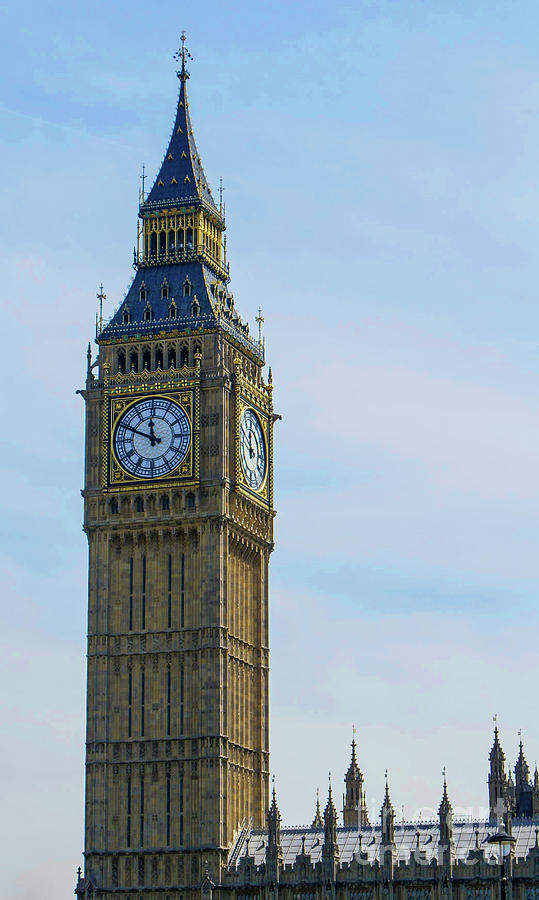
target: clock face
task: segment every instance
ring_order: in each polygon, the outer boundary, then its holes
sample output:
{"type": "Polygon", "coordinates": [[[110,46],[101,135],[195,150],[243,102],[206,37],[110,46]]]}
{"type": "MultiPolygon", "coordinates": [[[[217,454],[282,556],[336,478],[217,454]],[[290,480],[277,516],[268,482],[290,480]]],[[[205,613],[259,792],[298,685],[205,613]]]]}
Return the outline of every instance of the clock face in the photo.
{"type": "Polygon", "coordinates": [[[240,458],[243,472],[249,487],[253,490],[258,490],[264,481],[266,470],[266,454],[264,437],[262,427],[258,418],[252,409],[246,408],[241,415],[240,426],[240,458]]]}
{"type": "Polygon", "coordinates": [[[187,454],[191,440],[191,428],[189,420],[185,412],[178,404],[167,398],[161,397],[154,397],[139,401],[128,408],[119,419],[114,430],[114,450],[119,463],[125,471],[138,478],[148,479],[155,478],[168,474],[180,464],[187,454]]]}

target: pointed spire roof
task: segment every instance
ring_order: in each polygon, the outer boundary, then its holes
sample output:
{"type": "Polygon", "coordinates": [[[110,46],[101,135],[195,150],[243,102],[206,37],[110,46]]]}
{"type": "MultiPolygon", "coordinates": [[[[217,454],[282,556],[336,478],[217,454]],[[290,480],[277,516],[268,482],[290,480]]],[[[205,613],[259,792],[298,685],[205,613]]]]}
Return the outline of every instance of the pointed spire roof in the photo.
{"type": "Polygon", "coordinates": [[[152,188],[147,197],[142,199],[141,212],[149,212],[171,206],[202,203],[220,218],[222,218],[213,199],[196,144],[190,117],[187,90],[187,81],[190,77],[186,67],[186,59],[191,57],[185,46],[185,32],[181,34],[182,45],[175,57],[180,63],[180,68],[177,73],[180,83],[180,89],[177,110],[171,138],[161,166],[152,188]]]}
{"type": "Polygon", "coordinates": [[[381,825],[381,843],[393,843],[394,839],[394,821],[395,813],[390,798],[388,782],[388,773],[386,769],[385,778],[385,789],[384,800],[380,811],[381,825]]]}
{"type": "Polygon", "coordinates": [[[357,746],[355,738],[355,727],[353,730],[353,739],[351,743],[351,747],[352,751],[350,764],[345,776],[345,781],[353,780],[359,777],[363,778],[357,762],[356,749],[357,746]]]}
{"type": "Polygon", "coordinates": [[[268,824],[270,828],[278,828],[281,821],[281,815],[277,803],[276,798],[275,777],[272,778],[272,800],[267,815],[268,824]]]}
{"type": "Polygon", "coordinates": [[[443,790],[442,797],[439,808],[439,813],[441,814],[448,811],[452,809],[447,790],[446,771],[444,767],[443,774],[443,790]]]}
{"type": "Polygon", "coordinates": [[[490,759],[498,758],[505,759],[505,757],[499,741],[499,734],[497,724],[495,724],[494,733],[494,738],[493,745],[490,752],[490,759]]]}
{"type": "Polygon", "coordinates": [[[320,803],[319,789],[317,787],[316,797],[317,797],[316,801],[315,816],[312,823],[312,828],[322,828],[324,823],[322,817],[320,803]]]}
{"type": "Polygon", "coordinates": [[[337,813],[334,804],[332,795],[331,774],[329,776],[328,797],[326,805],[324,812],[324,821],[327,823],[331,816],[331,821],[337,820],[337,813]]]}
{"type": "Polygon", "coordinates": [[[529,777],[530,771],[529,766],[525,758],[523,748],[523,743],[521,734],[520,733],[519,750],[519,754],[514,768],[515,778],[519,783],[525,782],[527,784],[529,781],[529,777]]]}

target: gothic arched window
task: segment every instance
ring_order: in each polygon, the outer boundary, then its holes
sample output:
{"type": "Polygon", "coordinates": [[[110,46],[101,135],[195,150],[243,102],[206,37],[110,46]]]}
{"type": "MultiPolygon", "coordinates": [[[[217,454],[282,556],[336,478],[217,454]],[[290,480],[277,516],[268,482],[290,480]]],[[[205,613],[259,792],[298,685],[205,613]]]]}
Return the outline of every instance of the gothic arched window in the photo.
{"type": "Polygon", "coordinates": [[[119,373],[124,374],[126,366],[126,358],[125,353],[122,349],[118,354],[117,361],[117,369],[119,373]]]}
{"type": "Polygon", "coordinates": [[[110,502],[110,510],[111,514],[117,514],[119,513],[119,509],[118,500],[116,499],[111,499],[110,502]]]}
{"type": "Polygon", "coordinates": [[[177,309],[176,304],[173,299],[172,299],[168,312],[169,318],[176,318],[177,314],[177,309]]]}
{"type": "Polygon", "coordinates": [[[183,287],[183,292],[184,296],[190,296],[191,294],[191,283],[188,277],[186,277],[183,287]]]}
{"type": "Polygon", "coordinates": [[[188,364],[188,345],[182,345],[180,349],[180,367],[187,366],[188,364]]]}
{"type": "Polygon", "coordinates": [[[135,350],[133,350],[130,355],[130,371],[138,372],[138,352],[135,350]]]}
{"type": "Polygon", "coordinates": [[[196,503],[195,502],[195,495],[191,492],[190,491],[187,495],[187,507],[191,509],[195,508],[196,503]]]}
{"type": "Polygon", "coordinates": [[[129,324],[131,321],[131,313],[129,307],[126,306],[123,311],[122,318],[122,323],[125,324],[129,324]]]}
{"type": "Polygon", "coordinates": [[[168,368],[171,368],[176,366],[176,352],[174,347],[169,347],[168,350],[168,368]]]}
{"type": "Polygon", "coordinates": [[[161,499],[161,509],[164,510],[169,510],[170,508],[170,503],[169,496],[167,495],[163,495],[161,499]]]}
{"type": "Polygon", "coordinates": [[[142,302],[147,300],[147,290],[145,284],[143,283],[140,288],[139,293],[139,298],[142,302]]]}
{"type": "Polygon", "coordinates": [[[150,371],[151,367],[151,352],[149,348],[144,348],[142,355],[142,369],[150,371]]]}
{"type": "Polygon", "coordinates": [[[151,306],[148,301],[144,310],[144,321],[153,321],[154,315],[153,316],[153,311],[151,306]]]}
{"type": "Polygon", "coordinates": [[[159,255],[165,255],[166,253],[166,233],[165,231],[161,231],[159,235],[159,255]]]}
{"type": "Polygon", "coordinates": [[[163,351],[161,347],[157,347],[155,354],[155,365],[156,369],[162,369],[163,367],[163,351]]]}
{"type": "Polygon", "coordinates": [[[135,508],[137,512],[143,512],[144,510],[144,501],[142,497],[137,497],[135,501],[135,508]]]}
{"type": "Polygon", "coordinates": [[[169,289],[168,282],[164,281],[161,288],[161,299],[168,299],[169,295],[169,289]]]}

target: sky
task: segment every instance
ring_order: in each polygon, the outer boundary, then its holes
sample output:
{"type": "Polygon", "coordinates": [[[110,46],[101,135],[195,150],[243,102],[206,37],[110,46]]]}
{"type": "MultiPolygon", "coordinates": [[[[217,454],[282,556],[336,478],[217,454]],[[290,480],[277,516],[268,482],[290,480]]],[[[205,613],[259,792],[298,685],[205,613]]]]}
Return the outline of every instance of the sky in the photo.
{"type": "Polygon", "coordinates": [[[539,757],[539,724],[536,714],[539,552],[539,315],[537,302],[539,227],[539,6],[530,0],[394,0],[250,2],[208,0],[204,5],[40,2],[1,5],[0,110],[3,211],[0,251],[4,374],[0,401],[2,486],[0,677],[1,900],[70,895],[82,848],[85,630],[87,557],[82,521],[83,405],[80,397],[100,282],[107,293],[106,316],[118,306],[130,281],[141,164],[152,178],[157,173],[174,119],[177,89],[173,56],[184,28],[193,57],[189,93],[195,136],[214,195],[223,176],[232,282],[237,307],[252,326],[260,306],[280,421],[276,426],[276,546],[271,565],[271,767],[285,824],[311,822],[317,786],[325,798],[329,770],[339,797],[354,724],[371,818],[379,814],[386,767],[398,817],[430,816],[438,807],[444,765],[455,813],[477,817],[485,812],[487,765],[495,713],[508,760],[514,765],[520,728],[530,765],[539,757]]]}

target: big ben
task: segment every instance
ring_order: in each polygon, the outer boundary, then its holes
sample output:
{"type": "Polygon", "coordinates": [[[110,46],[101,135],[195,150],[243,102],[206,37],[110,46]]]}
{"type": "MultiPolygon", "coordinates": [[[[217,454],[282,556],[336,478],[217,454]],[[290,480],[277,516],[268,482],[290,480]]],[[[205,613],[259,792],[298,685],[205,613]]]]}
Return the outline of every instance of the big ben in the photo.
{"type": "Polygon", "coordinates": [[[223,209],[211,194],[194,138],[187,95],[187,52],[184,37],[178,56],[179,98],[171,139],[151,191],[141,196],[134,278],[121,305],[108,324],[97,323],[98,360],[87,358],[84,525],[89,547],[85,841],[85,870],[76,887],[79,897],[186,900],[199,892],[206,870],[217,884],[231,844],[242,823],[265,824],[268,796],[269,743],[268,726],[268,563],[273,544],[273,412],[271,375],[264,381],[264,347],[238,315],[229,284],[223,209]]]}

